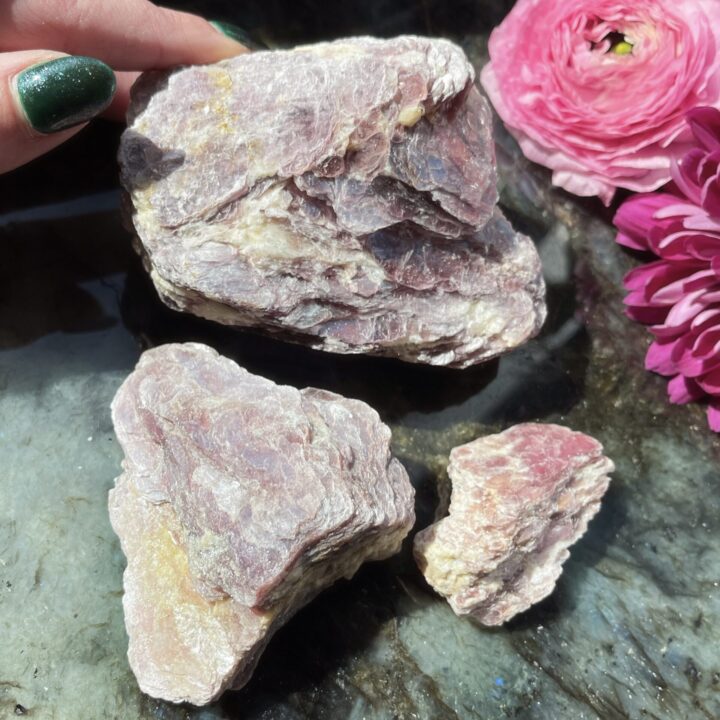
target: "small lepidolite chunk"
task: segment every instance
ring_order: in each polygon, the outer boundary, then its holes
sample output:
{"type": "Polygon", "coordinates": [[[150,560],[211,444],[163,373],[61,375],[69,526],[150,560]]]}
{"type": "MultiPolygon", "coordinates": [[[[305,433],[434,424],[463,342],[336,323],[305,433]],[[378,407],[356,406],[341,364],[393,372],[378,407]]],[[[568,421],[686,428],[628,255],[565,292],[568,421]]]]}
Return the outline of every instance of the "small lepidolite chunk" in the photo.
{"type": "Polygon", "coordinates": [[[415,559],[429,584],[448,600],[457,615],[469,615],[486,625],[500,625],[551,593],[569,555],[568,547],[585,533],[589,521],[597,512],[615,466],[604,454],[601,444],[587,435],[556,425],[527,423],[515,426],[501,433],[477,439],[452,451],[448,470],[452,485],[449,515],[418,534],[414,542],[415,559]]]}
{"type": "Polygon", "coordinates": [[[124,609],[129,638],[129,661],[144,692],[175,702],[207,703],[228,687],[239,687],[249,678],[262,651],[275,629],[315,595],[341,577],[351,577],[364,561],[385,558],[395,553],[414,522],[413,491],[403,466],[389,454],[390,431],[368,405],[321,390],[284,387],[252,374],[207,347],[193,343],[163,346],[145,353],[113,401],[113,422],[125,455],[123,471],[110,495],[110,516],[128,561],[124,579],[124,609]]]}
{"type": "Polygon", "coordinates": [[[462,367],[488,360],[523,343],[539,331],[546,314],[540,262],[533,243],[511,227],[498,208],[490,107],[474,85],[474,71],[461,49],[448,41],[416,37],[388,39],[356,38],[288,50],[245,54],[214,65],[144,75],[134,88],[127,131],[123,135],[118,159],[140,248],[160,297],[171,307],[231,325],[261,329],[276,336],[332,352],[380,354],[415,362],[462,367]]]}

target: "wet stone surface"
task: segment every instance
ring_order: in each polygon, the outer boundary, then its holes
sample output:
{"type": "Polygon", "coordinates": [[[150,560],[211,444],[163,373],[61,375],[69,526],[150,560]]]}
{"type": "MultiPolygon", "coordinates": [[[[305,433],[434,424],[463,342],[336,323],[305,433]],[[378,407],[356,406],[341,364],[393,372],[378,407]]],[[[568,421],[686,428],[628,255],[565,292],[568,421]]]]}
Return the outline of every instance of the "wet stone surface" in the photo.
{"type": "MultiPolygon", "coordinates": [[[[527,165],[506,135],[497,131],[503,207],[514,224],[537,242],[548,282],[549,317],[541,337],[497,362],[465,371],[416,367],[381,359],[333,356],[275,342],[174,313],[161,304],[131,250],[117,210],[115,151],[119,131],[100,124],[51,157],[0,180],[0,241],[4,250],[0,286],[0,717],[75,718],[296,720],[300,719],[631,718],[717,718],[720,714],[720,450],[700,408],[669,407],[663,380],[641,370],[649,335],[622,316],[620,279],[635,260],[614,246],[605,210],[550,190],[547,173],[527,165]],[[454,616],[448,604],[429,590],[412,561],[409,541],[397,558],[365,567],[349,582],[341,582],[317,598],[274,637],[249,685],[204,709],[171,705],[142,696],[128,666],[120,593],[124,561],[107,516],[107,492],[119,470],[121,453],[111,429],[109,402],[144,347],[189,339],[208,343],[254,372],[297,387],[318,386],[369,402],[393,429],[393,449],[405,464],[417,491],[417,528],[427,525],[448,493],[444,472],[451,447],[522,421],[558,422],[597,437],[618,466],[600,512],[572,551],[554,594],[501,629],[483,629],[454,616]],[[71,162],[77,181],[67,182],[62,172],[71,162]]],[[[390,23],[378,32],[453,32],[440,3],[423,3],[432,24],[424,30],[415,3],[383,3],[390,23]]],[[[465,25],[481,34],[463,41],[473,60],[482,58],[483,35],[501,11],[491,2],[485,15],[465,25]]],[[[299,37],[313,2],[305,0],[289,12],[287,37],[299,37]]],[[[371,30],[374,13],[357,10],[358,32],[371,30]]],[[[327,16],[306,38],[332,35],[327,16]]],[[[223,3],[208,3],[207,15],[219,16],[223,3]]],[[[265,2],[267,18],[279,9],[265,2]]]]}

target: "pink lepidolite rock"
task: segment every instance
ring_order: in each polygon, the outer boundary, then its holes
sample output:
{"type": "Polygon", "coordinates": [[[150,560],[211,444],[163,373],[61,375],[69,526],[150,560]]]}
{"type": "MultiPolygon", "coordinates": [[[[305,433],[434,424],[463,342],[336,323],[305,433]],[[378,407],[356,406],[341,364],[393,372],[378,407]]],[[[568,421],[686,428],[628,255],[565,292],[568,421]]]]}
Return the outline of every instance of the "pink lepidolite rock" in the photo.
{"type": "Polygon", "coordinates": [[[213,65],[145,75],[136,86],[119,157],[141,250],[161,297],[168,305],[228,324],[252,327],[327,351],[389,355],[411,361],[462,367],[484,361],[521,344],[538,331],[545,317],[544,290],[539,259],[531,240],[515,232],[496,207],[496,176],[490,107],[474,85],[474,71],[461,49],[447,41],[415,37],[390,39],[356,38],[283,51],[250,53],[213,65]]]}
{"type": "Polygon", "coordinates": [[[568,547],[584,534],[590,520],[598,510],[615,465],[603,454],[603,447],[593,438],[557,425],[528,423],[515,426],[501,433],[478,439],[452,450],[448,471],[453,486],[448,516],[419,533],[414,540],[415,557],[426,579],[435,590],[447,598],[454,611],[461,616],[467,614],[486,625],[500,625],[551,593],[569,555],[568,547]]]}
{"type": "Polygon", "coordinates": [[[207,703],[226,689],[243,685],[249,678],[262,651],[276,629],[312,597],[341,577],[351,577],[364,561],[384,558],[396,553],[414,521],[414,494],[403,466],[389,454],[390,431],[368,405],[321,390],[284,387],[250,373],[205,346],[193,343],[163,346],[144,353],[134,371],[120,388],[113,403],[113,422],[125,455],[123,471],[110,495],[110,517],[128,560],[124,578],[124,611],[130,641],[128,657],[143,692],[175,702],[207,703]]]}

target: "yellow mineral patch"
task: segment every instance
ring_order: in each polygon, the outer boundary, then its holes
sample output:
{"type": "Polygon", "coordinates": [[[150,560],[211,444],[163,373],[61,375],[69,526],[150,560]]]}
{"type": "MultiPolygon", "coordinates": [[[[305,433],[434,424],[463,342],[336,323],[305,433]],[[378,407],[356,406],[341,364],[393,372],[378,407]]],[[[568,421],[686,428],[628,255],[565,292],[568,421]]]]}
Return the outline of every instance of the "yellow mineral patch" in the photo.
{"type": "MultiPolygon", "coordinates": [[[[233,606],[232,599],[228,597],[212,601],[205,598],[193,587],[189,570],[187,553],[181,545],[177,543],[171,531],[166,527],[160,526],[146,540],[147,546],[153,549],[154,570],[156,574],[154,598],[155,608],[164,608],[168,618],[174,618],[176,624],[182,616],[187,618],[189,612],[196,625],[205,625],[211,617],[224,624],[234,622],[238,608],[233,606]]],[[[266,620],[269,625],[270,616],[266,620]]],[[[178,632],[183,635],[180,627],[178,632]]]]}
{"type": "Polygon", "coordinates": [[[209,68],[208,73],[213,83],[219,90],[230,91],[233,84],[232,78],[229,72],[223,68],[209,68]]]}
{"type": "Polygon", "coordinates": [[[168,587],[183,585],[183,591],[187,590],[193,592],[186,580],[189,576],[188,560],[186,552],[175,540],[171,531],[166,527],[160,526],[146,539],[146,547],[152,548],[158,587],[166,591],[168,587]]]}
{"type": "Polygon", "coordinates": [[[399,124],[408,127],[414,126],[424,115],[424,109],[422,106],[406,107],[399,113],[398,120],[399,124]]]}
{"type": "Polygon", "coordinates": [[[435,588],[446,595],[456,594],[472,583],[473,578],[471,573],[466,570],[462,561],[452,549],[443,547],[443,545],[435,540],[431,540],[423,549],[422,553],[427,563],[424,575],[435,588]]]}

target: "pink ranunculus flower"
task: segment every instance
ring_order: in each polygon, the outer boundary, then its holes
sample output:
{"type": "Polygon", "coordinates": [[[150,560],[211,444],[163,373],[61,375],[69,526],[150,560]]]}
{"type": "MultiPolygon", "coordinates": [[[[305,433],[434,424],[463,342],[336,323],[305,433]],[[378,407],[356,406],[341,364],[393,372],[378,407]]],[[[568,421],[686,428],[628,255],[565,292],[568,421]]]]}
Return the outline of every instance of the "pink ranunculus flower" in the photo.
{"type": "Polygon", "coordinates": [[[628,247],[653,253],[657,259],[630,272],[625,278],[627,314],[632,318],[648,325],[655,338],[646,356],[646,368],[672,378],[667,389],[672,403],[684,403],[709,398],[708,417],[710,428],[720,433],[720,111],[704,106],[688,113],[687,120],[695,145],[672,170],[673,184],[664,192],[633,196],[620,207],[614,221],[619,231],[617,242],[628,247]]]}
{"type": "Polygon", "coordinates": [[[519,142],[527,158],[553,169],[553,182],[579,196],[598,196],[608,205],[618,187],[641,192],[653,191],[669,181],[671,162],[685,154],[689,138],[684,121],[685,114],[697,105],[720,107],[720,0],[518,0],[502,24],[493,31],[489,44],[490,61],[482,71],[481,82],[506,126],[519,142]]]}

